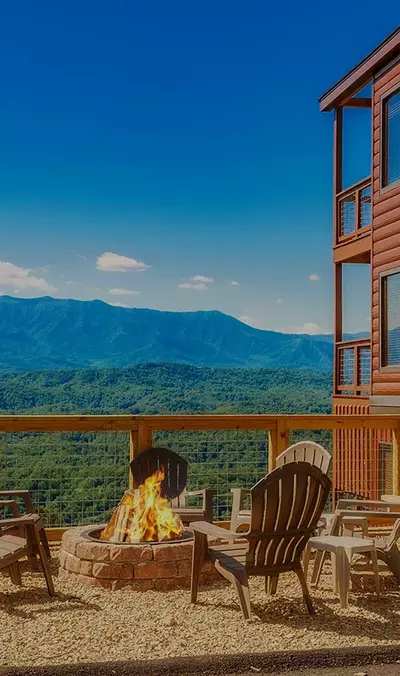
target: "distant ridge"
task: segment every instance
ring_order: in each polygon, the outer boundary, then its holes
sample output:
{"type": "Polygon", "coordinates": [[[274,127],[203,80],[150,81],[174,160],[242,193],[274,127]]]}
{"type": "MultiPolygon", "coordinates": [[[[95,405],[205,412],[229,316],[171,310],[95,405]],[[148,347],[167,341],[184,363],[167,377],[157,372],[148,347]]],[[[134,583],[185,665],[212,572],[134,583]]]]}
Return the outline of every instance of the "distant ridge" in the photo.
{"type": "Polygon", "coordinates": [[[0,370],[17,371],[105,367],[122,367],[143,362],[174,362],[208,366],[285,367],[327,372],[332,369],[332,336],[294,335],[256,329],[218,311],[180,312],[167,312],[140,308],[128,309],[113,306],[101,301],[81,301],[48,297],[29,299],[0,296],[0,370]]]}

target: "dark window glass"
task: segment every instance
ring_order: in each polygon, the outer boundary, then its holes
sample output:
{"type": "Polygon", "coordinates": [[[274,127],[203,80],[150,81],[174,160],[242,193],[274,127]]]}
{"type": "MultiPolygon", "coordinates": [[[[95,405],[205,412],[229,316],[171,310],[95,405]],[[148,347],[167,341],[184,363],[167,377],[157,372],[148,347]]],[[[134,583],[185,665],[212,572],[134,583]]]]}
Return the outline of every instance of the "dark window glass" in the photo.
{"type": "Polygon", "coordinates": [[[400,366],[400,272],[383,277],[382,282],[382,319],[383,323],[382,330],[382,362],[383,366],[400,366]]]}
{"type": "Polygon", "coordinates": [[[388,97],[384,102],[383,108],[384,120],[384,150],[383,183],[385,187],[400,180],[400,90],[394,94],[388,97]]]}

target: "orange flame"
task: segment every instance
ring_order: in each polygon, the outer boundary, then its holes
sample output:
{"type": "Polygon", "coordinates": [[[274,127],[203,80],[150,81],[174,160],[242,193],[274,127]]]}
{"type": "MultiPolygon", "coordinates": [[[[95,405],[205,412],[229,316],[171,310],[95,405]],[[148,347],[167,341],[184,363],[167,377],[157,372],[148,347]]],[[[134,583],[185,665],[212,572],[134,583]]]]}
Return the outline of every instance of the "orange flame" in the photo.
{"type": "Polygon", "coordinates": [[[100,539],[115,542],[128,542],[135,543],[143,541],[155,541],[172,540],[178,538],[182,533],[184,529],[182,522],[179,516],[173,512],[167,499],[161,496],[161,483],[164,478],[164,469],[157,471],[135,490],[126,492],[116,509],[110,521],[100,535],[100,539]]]}

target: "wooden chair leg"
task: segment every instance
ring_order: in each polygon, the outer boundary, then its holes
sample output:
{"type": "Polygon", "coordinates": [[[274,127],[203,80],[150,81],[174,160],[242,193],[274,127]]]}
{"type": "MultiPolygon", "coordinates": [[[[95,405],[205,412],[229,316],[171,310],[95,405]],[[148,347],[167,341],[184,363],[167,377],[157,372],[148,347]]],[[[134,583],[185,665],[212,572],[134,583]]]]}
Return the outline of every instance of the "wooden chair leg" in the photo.
{"type": "Polygon", "coordinates": [[[27,528],[25,534],[27,542],[27,556],[30,568],[33,572],[37,572],[39,569],[37,558],[38,550],[36,532],[34,526],[27,528]]]}
{"type": "Polygon", "coordinates": [[[44,550],[48,559],[51,560],[51,554],[45,529],[42,525],[39,530],[39,537],[44,550]]]}
{"type": "Polygon", "coordinates": [[[375,550],[372,550],[371,553],[372,568],[373,570],[375,580],[376,592],[378,600],[380,600],[380,581],[378,569],[378,562],[377,555],[375,550]]]}
{"type": "Polygon", "coordinates": [[[313,604],[307,584],[307,583],[301,564],[296,569],[296,573],[300,583],[303,595],[303,598],[307,607],[308,611],[310,615],[315,615],[315,610],[313,604]]]}
{"type": "Polygon", "coordinates": [[[232,582],[236,590],[238,596],[239,602],[244,619],[249,620],[251,617],[250,596],[249,591],[248,580],[247,575],[242,575],[240,579],[232,574],[232,582]]]}
{"type": "Polygon", "coordinates": [[[198,588],[199,584],[201,570],[207,549],[207,536],[194,530],[194,538],[192,558],[191,587],[191,603],[195,603],[197,599],[198,588]]]}
{"type": "Polygon", "coordinates": [[[48,558],[45,551],[40,542],[39,536],[34,526],[27,529],[27,532],[31,531],[31,535],[35,543],[39,556],[49,595],[52,596],[55,594],[54,586],[53,582],[49,563],[48,558]]]}
{"type": "Polygon", "coordinates": [[[265,579],[265,586],[267,595],[271,596],[276,594],[279,578],[279,576],[267,576],[265,579]]]}
{"type": "Polygon", "coordinates": [[[313,570],[311,580],[311,588],[317,588],[319,583],[322,570],[325,561],[326,555],[326,551],[317,550],[313,570]]]}
{"type": "Polygon", "coordinates": [[[18,560],[16,562],[12,564],[9,566],[10,578],[13,584],[20,586],[22,586],[22,581],[20,569],[18,560]]]}

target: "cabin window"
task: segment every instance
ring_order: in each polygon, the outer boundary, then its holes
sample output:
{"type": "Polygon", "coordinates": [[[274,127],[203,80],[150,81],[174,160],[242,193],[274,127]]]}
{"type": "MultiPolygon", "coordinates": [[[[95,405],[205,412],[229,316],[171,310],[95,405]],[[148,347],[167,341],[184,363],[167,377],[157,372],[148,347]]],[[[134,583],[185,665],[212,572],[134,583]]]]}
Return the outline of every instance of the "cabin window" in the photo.
{"type": "Polygon", "coordinates": [[[400,367],[400,269],[394,273],[390,273],[382,277],[382,366],[387,367],[400,367]]]}
{"type": "Polygon", "coordinates": [[[383,187],[389,186],[396,182],[400,181],[400,90],[384,99],[382,111],[383,115],[383,187]]]}

